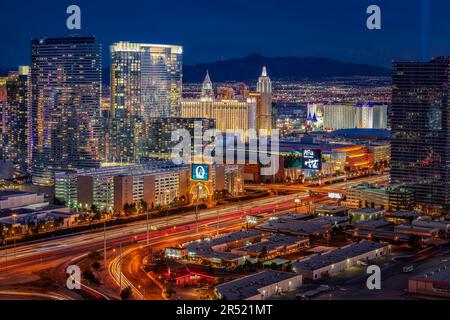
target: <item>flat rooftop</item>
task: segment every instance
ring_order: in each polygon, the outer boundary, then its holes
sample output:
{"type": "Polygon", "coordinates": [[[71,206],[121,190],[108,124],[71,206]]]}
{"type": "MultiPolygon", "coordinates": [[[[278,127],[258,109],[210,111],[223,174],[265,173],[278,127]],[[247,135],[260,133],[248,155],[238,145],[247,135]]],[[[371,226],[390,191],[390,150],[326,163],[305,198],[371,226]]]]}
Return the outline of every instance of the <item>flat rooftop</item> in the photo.
{"type": "Polygon", "coordinates": [[[263,235],[260,231],[252,230],[245,230],[243,231],[235,232],[215,238],[211,239],[209,243],[212,247],[224,244],[256,237],[261,236],[263,235]]]}
{"type": "Polygon", "coordinates": [[[389,240],[394,240],[409,241],[411,237],[409,234],[400,233],[388,230],[379,229],[373,230],[359,229],[356,229],[347,231],[345,233],[351,236],[362,236],[367,237],[371,236],[375,238],[389,240]]]}
{"type": "Polygon", "coordinates": [[[361,208],[359,209],[353,209],[348,213],[355,214],[373,214],[380,213],[380,212],[384,213],[384,211],[383,209],[369,208],[361,208]]]}
{"type": "Polygon", "coordinates": [[[292,213],[288,213],[288,214],[276,217],[275,216],[273,220],[277,220],[281,219],[288,220],[306,220],[315,218],[316,216],[312,214],[302,214],[292,213]]]}
{"type": "Polygon", "coordinates": [[[277,235],[267,238],[266,240],[249,246],[236,249],[236,250],[246,252],[262,252],[265,247],[268,252],[269,251],[282,247],[289,246],[306,242],[309,242],[309,239],[305,238],[290,236],[277,235]]]}
{"type": "Polygon", "coordinates": [[[315,270],[323,268],[361,255],[367,253],[387,247],[382,244],[370,241],[361,241],[361,242],[348,245],[344,247],[332,250],[321,255],[312,256],[312,257],[301,260],[294,263],[294,269],[301,270],[315,270]]]}
{"type": "Polygon", "coordinates": [[[0,200],[6,200],[7,198],[23,196],[32,195],[37,193],[23,191],[13,190],[8,190],[4,191],[0,191],[0,200]]]}
{"type": "Polygon", "coordinates": [[[270,270],[267,270],[260,273],[252,275],[225,283],[217,286],[216,289],[221,294],[224,299],[229,300],[244,300],[257,295],[262,294],[258,290],[271,285],[293,278],[297,276],[295,273],[282,272],[270,270]]]}
{"type": "Polygon", "coordinates": [[[306,235],[321,234],[327,231],[332,225],[345,223],[349,221],[347,217],[321,217],[316,219],[306,220],[284,219],[280,218],[276,220],[269,221],[268,223],[257,226],[256,228],[260,230],[281,233],[296,235],[306,235]]]}
{"type": "Polygon", "coordinates": [[[421,231],[426,232],[434,230],[438,230],[439,229],[435,226],[423,226],[405,225],[399,225],[395,227],[395,230],[402,230],[406,231],[410,230],[411,231],[421,231]]]}
{"type": "Polygon", "coordinates": [[[398,212],[391,213],[386,215],[387,218],[405,218],[409,219],[409,218],[413,219],[417,218],[421,216],[421,214],[415,211],[396,211],[398,212]]]}
{"type": "Polygon", "coordinates": [[[217,259],[231,261],[237,260],[242,258],[243,256],[244,255],[233,254],[235,253],[223,252],[216,252],[211,249],[209,250],[201,251],[197,253],[200,257],[208,259],[217,259]]]}
{"type": "Polygon", "coordinates": [[[324,205],[316,207],[315,211],[317,212],[320,211],[325,211],[333,213],[340,212],[344,212],[348,210],[348,208],[341,206],[331,206],[324,205]]]}
{"type": "Polygon", "coordinates": [[[376,220],[372,221],[365,221],[354,224],[352,225],[356,228],[361,229],[381,229],[392,225],[392,223],[382,220],[376,220]]]}
{"type": "Polygon", "coordinates": [[[431,281],[448,282],[450,285],[450,262],[444,262],[446,263],[440,264],[429,269],[422,274],[415,276],[414,276],[410,279],[426,281],[431,281]]]}

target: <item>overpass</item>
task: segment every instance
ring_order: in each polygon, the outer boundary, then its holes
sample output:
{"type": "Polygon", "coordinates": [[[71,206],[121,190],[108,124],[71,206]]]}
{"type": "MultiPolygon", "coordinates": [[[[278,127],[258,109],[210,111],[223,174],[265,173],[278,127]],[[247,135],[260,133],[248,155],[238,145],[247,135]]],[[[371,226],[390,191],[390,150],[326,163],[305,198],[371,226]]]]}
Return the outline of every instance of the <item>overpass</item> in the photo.
{"type": "Polygon", "coordinates": [[[269,191],[306,192],[310,191],[312,192],[321,194],[338,193],[343,195],[347,195],[347,190],[352,187],[364,183],[384,183],[389,182],[389,175],[375,175],[377,176],[372,176],[353,179],[345,182],[341,182],[320,186],[311,186],[300,184],[287,185],[283,184],[263,184],[259,185],[255,184],[249,184],[245,185],[245,190],[258,191],[269,191]]]}
{"type": "Polygon", "coordinates": [[[316,193],[328,194],[331,193],[339,193],[343,195],[347,195],[347,190],[330,187],[310,187],[302,185],[293,185],[271,184],[266,184],[262,185],[245,185],[244,188],[251,191],[269,191],[275,192],[279,191],[296,192],[306,192],[310,191],[316,193]]]}

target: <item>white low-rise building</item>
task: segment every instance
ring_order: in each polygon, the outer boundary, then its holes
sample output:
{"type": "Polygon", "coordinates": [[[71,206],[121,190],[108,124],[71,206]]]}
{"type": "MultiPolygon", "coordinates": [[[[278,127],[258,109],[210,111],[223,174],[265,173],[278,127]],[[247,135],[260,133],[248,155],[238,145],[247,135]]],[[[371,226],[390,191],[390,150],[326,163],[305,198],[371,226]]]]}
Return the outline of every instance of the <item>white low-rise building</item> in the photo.
{"type": "Polygon", "coordinates": [[[293,264],[295,272],[303,276],[304,279],[318,280],[331,275],[331,274],[343,271],[355,265],[359,262],[367,262],[378,258],[388,253],[389,251],[389,246],[371,241],[360,241],[362,242],[352,244],[332,250],[320,255],[315,255],[298,261],[293,264]]]}
{"type": "Polygon", "coordinates": [[[24,207],[32,205],[44,203],[45,201],[45,195],[40,193],[25,192],[12,190],[14,191],[0,191],[0,210],[17,208],[24,207]]]}
{"type": "Polygon", "coordinates": [[[294,273],[267,270],[260,273],[252,275],[225,283],[217,286],[215,290],[216,295],[219,299],[232,301],[243,300],[266,300],[272,298],[277,295],[285,292],[289,292],[295,290],[301,286],[303,281],[302,276],[294,273]]]}

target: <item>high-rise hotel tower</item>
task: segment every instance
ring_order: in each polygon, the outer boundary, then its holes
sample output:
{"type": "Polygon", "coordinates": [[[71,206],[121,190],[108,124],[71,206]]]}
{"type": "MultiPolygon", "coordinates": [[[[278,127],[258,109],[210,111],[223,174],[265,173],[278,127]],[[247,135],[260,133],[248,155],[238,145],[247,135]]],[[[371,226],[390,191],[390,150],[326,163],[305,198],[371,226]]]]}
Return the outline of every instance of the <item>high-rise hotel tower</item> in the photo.
{"type": "Polygon", "coordinates": [[[424,211],[445,212],[450,206],[450,93],[449,85],[450,79],[450,58],[436,58],[429,62],[401,62],[393,64],[392,121],[392,167],[391,176],[392,182],[408,184],[415,193],[417,204],[422,207],[424,211]]]}
{"type": "Polygon", "coordinates": [[[261,102],[258,106],[258,110],[256,111],[257,117],[257,130],[262,130],[260,129],[271,131],[273,122],[272,119],[272,85],[271,80],[268,75],[266,67],[264,67],[261,75],[259,78],[257,85],[257,91],[261,96],[261,102]]]}
{"type": "Polygon", "coordinates": [[[30,85],[29,66],[20,66],[18,71],[10,72],[6,80],[7,94],[7,101],[4,110],[5,124],[4,141],[6,157],[14,163],[19,165],[19,168],[24,172],[29,170],[31,158],[31,149],[29,145],[31,132],[30,131],[30,93],[29,89],[30,85]]]}
{"type": "Polygon", "coordinates": [[[183,48],[179,46],[119,42],[111,46],[111,116],[110,129],[111,133],[109,147],[110,160],[119,161],[138,161],[146,151],[141,149],[146,143],[144,133],[147,119],[155,117],[175,117],[179,115],[182,92],[182,67],[183,48]]]}
{"type": "Polygon", "coordinates": [[[64,38],[48,38],[32,40],[31,86],[32,90],[31,121],[32,130],[31,145],[33,149],[33,163],[32,167],[33,183],[40,185],[53,185],[54,172],[75,170],[79,168],[94,167],[98,166],[101,154],[99,141],[101,134],[101,123],[99,117],[102,82],[102,47],[94,37],[82,37],[75,36],[64,38]]]}

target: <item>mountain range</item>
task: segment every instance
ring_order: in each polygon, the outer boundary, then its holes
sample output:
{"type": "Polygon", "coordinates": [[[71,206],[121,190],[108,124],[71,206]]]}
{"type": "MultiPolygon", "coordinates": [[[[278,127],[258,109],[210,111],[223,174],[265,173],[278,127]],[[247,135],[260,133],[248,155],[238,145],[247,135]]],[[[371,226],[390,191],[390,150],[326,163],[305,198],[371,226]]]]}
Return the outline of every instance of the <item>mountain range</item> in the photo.
{"type": "Polygon", "coordinates": [[[263,66],[266,66],[270,77],[275,80],[290,80],[319,79],[335,77],[370,76],[389,76],[391,71],[385,68],[368,65],[352,63],[343,63],[333,59],[314,57],[266,57],[259,54],[252,54],[243,58],[220,61],[184,67],[184,82],[200,82],[204,79],[206,70],[208,69],[213,82],[232,81],[255,81],[261,73],[263,66]]]}
{"type": "MultiPolygon", "coordinates": [[[[263,65],[267,67],[269,75],[273,80],[303,80],[307,79],[314,80],[336,77],[371,76],[389,76],[391,71],[386,68],[364,64],[350,63],[345,63],[332,59],[316,57],[268,57],[258,54],[251,54],[246,57],[193,65],[185,65],[183,72],[183,81],[187,83],[197,83],[203,81],[207,70],[209,71],[213,82],[236,81],[256,81],[261,73],[263,65]]],[[[110,79],[110,67],[103,68],[103,78],[105,83],[109,85],[110,79]]],[[[0,68],[0,76],[5,75],[12,69],[8,68],[0,68]]]]}

